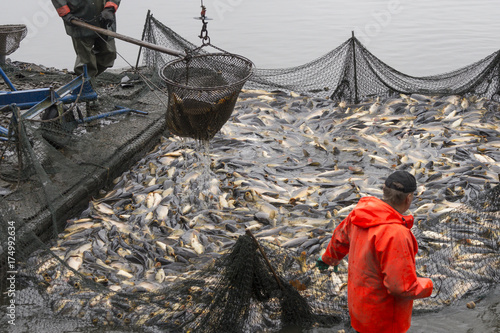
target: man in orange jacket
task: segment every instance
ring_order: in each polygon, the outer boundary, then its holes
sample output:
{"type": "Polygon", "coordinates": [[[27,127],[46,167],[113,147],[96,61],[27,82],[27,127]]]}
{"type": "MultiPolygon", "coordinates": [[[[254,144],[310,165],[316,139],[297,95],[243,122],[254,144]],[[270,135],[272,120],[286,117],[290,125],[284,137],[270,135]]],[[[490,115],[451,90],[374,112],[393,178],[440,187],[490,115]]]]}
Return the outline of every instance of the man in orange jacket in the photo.
{"type": "Polygon", "coordinates": [[[348,254],[348,306],[351,319],[351,325],[357,332],[366,333],[395,333],[406,332],[410,327],[413,304],[413,300],[430,296],[434,286],[430,279],[416,277],[415,256],[418,250],[417,242],[410,229],[413,225],[413,216],[402,215],[410,206],[417,186],[415,178],[407,171],[396,171],[387,178],[383,190],[383,200],[373,197],[362,197],[355,208],[336,228],[324,254],[318,258],[316,265],[321,271],[330,265],[337,266],[342,258],[348,254]]]}

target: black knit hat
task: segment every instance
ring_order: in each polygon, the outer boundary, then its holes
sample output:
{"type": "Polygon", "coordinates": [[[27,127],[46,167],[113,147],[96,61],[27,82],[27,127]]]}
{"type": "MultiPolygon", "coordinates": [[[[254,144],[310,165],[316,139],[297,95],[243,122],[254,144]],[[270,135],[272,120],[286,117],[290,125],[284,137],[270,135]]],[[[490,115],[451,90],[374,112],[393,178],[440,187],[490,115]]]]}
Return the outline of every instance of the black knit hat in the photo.
{"type": "Polygon", "coordinates": [[[390,188],[406,193],[414,192],[416,190],[417,186],[415,177],[406,171],[397,171],[393,173],[386,179],[385,184],[386,187],[390,188]]]}

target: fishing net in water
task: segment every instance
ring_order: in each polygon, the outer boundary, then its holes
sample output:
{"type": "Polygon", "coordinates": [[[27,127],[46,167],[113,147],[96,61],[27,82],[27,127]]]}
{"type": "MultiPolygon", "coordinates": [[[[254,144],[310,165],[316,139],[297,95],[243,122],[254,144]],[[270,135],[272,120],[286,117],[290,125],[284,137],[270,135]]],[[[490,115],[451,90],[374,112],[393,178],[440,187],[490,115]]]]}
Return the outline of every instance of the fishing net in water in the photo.
{"type": "MultiPolygon", "coordinates": [[[[257,68],[254,74],[247,84],[247,88],[258,88],[271,91],[277,89],[289,92],[292,91],[297,93],[351,103],[357,103],[367,96],[388,96],[401,93],[407,94],[416,93],[428,95],[450,95],[455,94],[463,96],[475,95],[500,102],[500,51],[495,52],[472,64],[448,73],[423,77],[417,77],[406,75],[387,65],[363,46],[356,37],[352,37],[328,53],[308,63],[295,67],[276,69],[265,69],[257,68]]],[[[177,50],[192,49],[196,46],[191,43],[151,16],[147,29],[146,40],[164,45],[177,50]]],[[[172,58],[168,55],[147,51],[145,60],[148,65],[158,68],[172,58]]]]}
{"type": "MultiPolygon", "coordinates": [[[[121,330],[163,332],[264,332],[296,328],[307,329],[318,325],[329,327],[346,319],[345,288],[344,297],[322,289],[333,285],[331,274],[319,274],[306,269],[306,255],[296,256],[274,244],[262,242],[258,245],[267,255],[265,259],[250,236],[240,236],[229,252],[201,270],[180,276],[155,292],[148,291],[150,282],[143,282],[132,287],[127,291],[113,291],[112,284],[124,276],[97,275],[87,276],[76,271],[78,263],[71,258],[61,260],[49,249],[36,251],[22,266],[17,276],[17,290],[22,289],[16,296],[17,308],[17,326],[24,327],[36,322],[43,332],[43,327],[59,327],[63,331],[78,331],[91,328],[98,328],[102,331],[121,330]],[[266,260],[274,267],[271,271],[266,260]]],[[[169,261],[157,261],[157,272],[168,267],[169,261]]],[[[106,264],[96,262],[93,266],[101,265],[106,264]]],[[[140,260],[140,252],[136,260],[140,260]]]]}
{"type": "Polygon", "coordinates": [[[476,200],[472,200],[452,212],[446,213],[436,218],[423,221],[414,231],[419,244],[419,254],[417,258],[417,273],[431,278],[435,285],[436,294],[431,301],[425,300],[415,300],[415,309],[422,311],[439,309],[446,305],[458,302],[468,297],[475,301],[479,301],[496,285],[500,282],[500,187],[496,187],[490,190],[479,194],[476,200]]]}

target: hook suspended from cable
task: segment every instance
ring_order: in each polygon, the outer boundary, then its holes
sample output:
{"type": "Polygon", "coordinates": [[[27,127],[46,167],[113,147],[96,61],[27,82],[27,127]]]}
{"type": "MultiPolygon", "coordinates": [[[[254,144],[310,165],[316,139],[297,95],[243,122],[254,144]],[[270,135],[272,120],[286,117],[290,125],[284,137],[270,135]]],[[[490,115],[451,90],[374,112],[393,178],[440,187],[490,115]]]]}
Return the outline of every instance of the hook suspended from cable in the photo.
{"type": "Polygon", "coordinates": [[[202,29],[199,36],[198,37],[203,40],[202,41],[203,45],[209,45],[210,43],[210,38],[208,35],[207,24],[208,24],[207,20],[212,20],[206,16],[206,8],[203,3],[203,0],[201,0],[201,10],[200,17],[195,17],[195,19],[203,20],[202,21],[202,29]]]}
{"type": "Polygon", "coordinates": [[[203,0],[201,0],[201,9],[202,7],[201,13],[201,17],[204,18],[206,13],[206,8],[203,4],[203,0]]]}

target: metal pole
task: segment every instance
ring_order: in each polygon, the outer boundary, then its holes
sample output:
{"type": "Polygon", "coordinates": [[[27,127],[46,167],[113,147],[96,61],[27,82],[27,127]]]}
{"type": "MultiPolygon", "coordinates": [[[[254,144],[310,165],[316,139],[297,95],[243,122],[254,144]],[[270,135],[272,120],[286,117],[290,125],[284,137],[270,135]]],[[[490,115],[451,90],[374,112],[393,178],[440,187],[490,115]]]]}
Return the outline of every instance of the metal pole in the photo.
{"type": "Polygon", "coordinates": [[[0,74],[4,80],[5,82],[9,87],[12,91],[17,91],[17,90],[12,83],[1,67],[0,68],[0,74]]]}
{"type": "Polygon", "coordinates": [[[142,114],[146,114],[143,111],[130,109],[128,108],[123,108],[121,109],[104,113],[93,116],[87,117],[83,119],[79,119],[78,118],[77,123],[83,123],[88,122],[99,119],[105,118],[110,116],[117,115],[130,112],[134,112],[142,114]]]}
{"type": "Polygon", "coordinates": [[[77,26],[89,29],[101,34],[115,38],[134,44],[148,48],[154,50],[183,58],[187,55],[183,52],[178,51],[166,48],[162,46],[149,43],[127,36],[105,29],[100,28],[84,22],[78,19],[74,19],[70,22],[77,26]]]}
{"type": "MultiPolygon", "coordinates": [[[[145,36],[147,28],[150,26],[150,10],[148,10],[145,24],[143,30],[141,41],[144,41],[145,36]]],[[[135,68],[137,71],[139,63],[142,50],[142,45],[139,49],[135,68]]]]}
{"type": "Polygon", "coordinates": [[[355,99],[354,101],[356,105],[358,102],[358,94],[357,75],[356,57],[355,46],[355,40],[354,31],[352,31],[352,38],[351,43],[352,41],[353,57],[354,76],[354,86],[355,99]]]}

